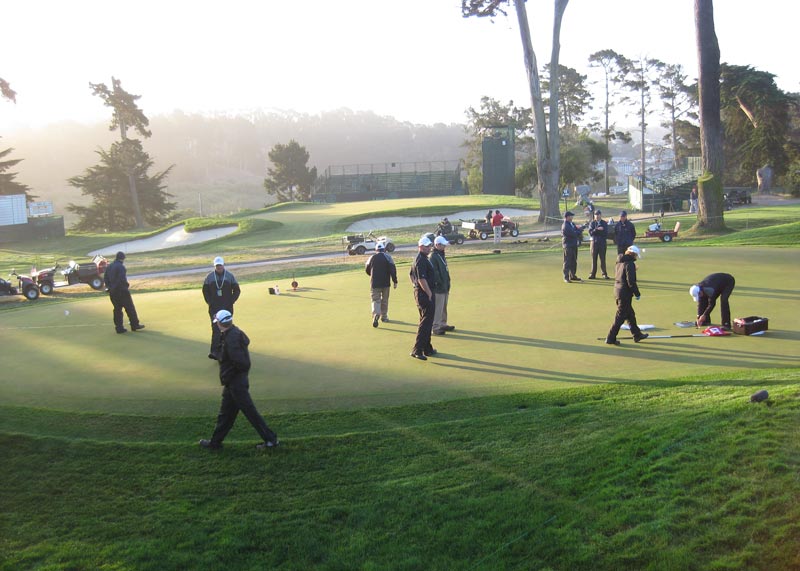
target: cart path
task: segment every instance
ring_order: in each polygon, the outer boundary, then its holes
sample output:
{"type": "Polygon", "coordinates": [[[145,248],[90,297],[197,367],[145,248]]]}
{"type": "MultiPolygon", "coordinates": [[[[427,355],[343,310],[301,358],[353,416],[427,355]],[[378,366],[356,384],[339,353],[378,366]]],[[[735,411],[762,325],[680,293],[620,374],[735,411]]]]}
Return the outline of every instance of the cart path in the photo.
{"type": "MultiPolygon", "coordinates": [[[[268,259],[242,263],[225,265],[229,269],[234,270],[239,268],[262,267],[287,263],[355,257],[341,252],[335,253],[311,254],[268,259]]],[[[208,266],[130,275],[128,275],[129,280],[148,279],[158,277],[163,277],[198,274],[206,274],[211,270],[208,266]]],[[[754,195],[753,206],[787,205],[800,203],[800,199],[789,199],[773,195],[754,195]]],[[[536,239],[548,238],[552,240],[560,237],[560,226],[554,226],[549,230],[526,233],[520,233],[516,240],[531,238],[536,239]]],[[[635,222],[640,222],[658,217],[650,213],[632,213],[630,219],[635,222]]],[[[414,244],[397,245],[395,252],[415,252],[418,247],[414,244]]],[[[486,242],[479,240],[467,240],[460,247],[467,247],[471,244],[480,244],[486,242]]],[[[665,214],[665,218],[686,215],[686,212],[670,212],[665,214]]],[[[437,223],[442,217],[434,217],[437,223]]],[[[504,241],[511,240],[505,236],[504,241]]],[[[535,211],[522,211],[528,213],[535,211]]],[[[741,208],[752,207],[750,205],[741,208]]]]}

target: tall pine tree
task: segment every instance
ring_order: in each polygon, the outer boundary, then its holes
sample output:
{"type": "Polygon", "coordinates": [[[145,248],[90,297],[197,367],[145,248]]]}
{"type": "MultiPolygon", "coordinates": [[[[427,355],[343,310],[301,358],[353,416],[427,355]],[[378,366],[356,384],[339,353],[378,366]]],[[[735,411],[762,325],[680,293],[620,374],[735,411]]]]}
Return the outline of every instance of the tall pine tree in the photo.
{"type": "Polygon", "coordinates": [[[74,230],[91,231],[112,231],[132,229],[137,226],[136,217],[130,197],[130,177],[132,176],[138,191],[138,197],[145,222],[152,226],[160,226],[172,219],[176,204],[166,200],[170,195],[165,190],[164,182],[172,166],[152,176],[147,174],[154,162],[143,149],[140,141],[130,139],[113,143],[108,151],[99,149],[100,163],[87,169],[84,174],[70,178],[68,182],[73,186],[81,189],[83,195],[92,197],[92,205],[86,206],[68,205],[66,209],[79,215],[80,221],[73,226],[74,230]]]}

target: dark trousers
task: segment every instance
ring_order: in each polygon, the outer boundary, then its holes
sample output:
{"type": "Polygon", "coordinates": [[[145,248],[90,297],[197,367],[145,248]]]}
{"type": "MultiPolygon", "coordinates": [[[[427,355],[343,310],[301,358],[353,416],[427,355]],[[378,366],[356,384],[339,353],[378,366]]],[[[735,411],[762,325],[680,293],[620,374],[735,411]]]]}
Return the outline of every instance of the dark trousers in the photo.
{"type": "Polygon", "coordinates": [[[123,319],[123,308],[132,327],[139,327],[139,319],[129,291],[110,293],[110,297],[113,307],[113,320],[116,330],[120,331],[124,330],[123,319]]]}
{"type": "Polygon", "coordinates": [[[622,245],[618,243],[617,244],[617,249],[618,255],[623,254],[625,253],[627,249],[631,244],[626,244],[622,245]]]}
{"type": "Polygon", "coordinates": [[[595,277],[597,270],[597,263],[599,257],[601,271],[603,276],[607,276],[606,261],[607,243],[604,241],[593,240],[591,243],[590,250],[592,261],[590,277],[595,277]]]}
{"type": "Polygon", "coordinates": [[[632,304],[632,298],[628,297],[624,297],[616,300],[617,306],[617,311],[615,316],[615,320],[607,336],[607,340],[611,341],[615,340],[623,323],[627,321],[630,326],[630,330],[634,337],[638,337],[641,333],[636,321],[636,316],[632,304]]]}
{"type": "MultiPolygon", "coordinates": [[[[726,286],[724,290],[720,293],[719,298],[721,314],[721,324],[726,327],[731,328],[731,317],[729,299],[735,287],[735,281],[726,286]]],[[[710,300],[706,297],[702,297],[699,305],[698,316],[705,312],[710,300]]],[[[711,325],[711,312],[709,312],[706,325],[711,325]]]]}
{"type": "Polygon", "coordinates": [[[577,246],[563,246],[563,274],[565,279],[571,279],[576,277],[578,248],[577,246]]]}
{"type": "Polygon", "coordinates": [[[414,293],[420,316],[417,335],[412,352],[416,354],[423,354],[432,350],[431,340],[432,329],[435,313],[435,302],[433,297],[428,297],[426,293],[420,288],[415,288],[414,293]]]}
{"type": "Polygon", "coordinates": [[[240,375],[223,388],[222,399],[216,425],[211,438],[212,444],[217,445],[221,444],[233,426],[239,412],[241,411],[259,435],[265,442],[269,441],[273,442],[277,440],[277,436],[267,425],[264,419],[255,407],[249,392],[249,380],[247,375],[240,375]]]}

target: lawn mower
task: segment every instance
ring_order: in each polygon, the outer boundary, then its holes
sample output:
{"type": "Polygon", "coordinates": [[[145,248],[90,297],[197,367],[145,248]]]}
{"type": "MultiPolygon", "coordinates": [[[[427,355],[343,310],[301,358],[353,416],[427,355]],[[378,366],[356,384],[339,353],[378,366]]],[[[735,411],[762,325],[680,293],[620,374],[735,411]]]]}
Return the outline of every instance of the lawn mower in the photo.
{"type": "Polygon", "coordinates": [[[0,278],[0,296],[22,295],[29,300],[37,300],[40,294],[40,290],[34,281],[30,277],[17,274],[13,268],[9,276],[16,276],[18,284],[15,288],[11,281],[0,278]]]}
{"type": "MultiPolygon", "coordinates": [[[[460,245],[464,243],[466,236],[458,231],[458,229],[445,218],[438,224],[438,225],[433,234],[434,237],[439,236],[443,236],[450,244],[454,243],[460,245]]],[[[435,238],[431,238],[432,242],[435,238]]]]}
{"type": "Polygon", "coordinates": [[[60,268],[59,263],[51,268],[38,271],[32,270],[32,279],[37,282],[42,295],[51,295],[54,289],[83,283],[87,284],[93,289],[99,291],[104,288],[103,275],[108,264],[107,259],[97,254],[90,263],[79,264],[74,261],[70,261],[66,269],[59,271],[63,279],[56,281],[56,271],[60,268]]]}

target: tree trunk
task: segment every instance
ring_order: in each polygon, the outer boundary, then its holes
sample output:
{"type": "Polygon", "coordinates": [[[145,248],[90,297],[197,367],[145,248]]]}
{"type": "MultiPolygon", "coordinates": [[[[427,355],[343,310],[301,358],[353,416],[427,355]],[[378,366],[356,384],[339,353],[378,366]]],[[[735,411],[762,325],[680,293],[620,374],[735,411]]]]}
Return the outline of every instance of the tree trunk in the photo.
{"type": "Polygon", "coordinates": [[[720,50],[715,32],[712,0],[695,0],[695,18],[698,54],[698,80],[700,123],[700,136],[702,159],[704,174],[698,181],[698,217],[694,229],[699,230],[719,230],[725,228],[722,178],[724,165],[721,118],[720,113],[720,50]]]}
{"type": "MultiPolygon", "coordinates": [[[[533,48],[524,0],[514,0],[521,36],[525,65],[528,78],[532,104],[537,161],[538,191],[540,196],[541,206],[538,221],[545,222],[549,219],[559,220],[561,216],[558,187],[560,171],[560,139],[558,129],[558,74],[554,73],[550,80],[551,122],[550,136],[548,136],[536,58],[533,48]]],[[[561,22],[568,0],[556,0],[554,23],[553,50],[551,61],[551,70],[557,70],[560,45],[559,40],[561,22]]]]}
{"type": "MultiPolygon", "coordinates": [[[[132,158],[128,156],[127,173],[133,211],[135,219],[136,228],[139,229],[144,227],[135,179],[132,170],[134,167],[132,158]]],[[[124,146],[128,140],[126,135],[127,127],[121,113],[120,113],[119,123],[121,138],[124,146]]],[[[126,156],[130,154],[126,147],[126,156]]],[[[112,85],[114,79],[112,76],[112,85]]]]}

